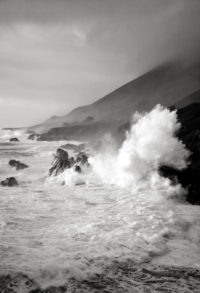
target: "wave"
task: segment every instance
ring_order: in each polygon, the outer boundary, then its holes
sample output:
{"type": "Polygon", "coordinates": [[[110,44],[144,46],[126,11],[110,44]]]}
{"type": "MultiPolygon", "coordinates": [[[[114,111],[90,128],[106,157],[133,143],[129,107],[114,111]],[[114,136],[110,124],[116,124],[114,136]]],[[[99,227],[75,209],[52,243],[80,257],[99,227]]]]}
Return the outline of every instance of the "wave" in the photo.
{"type": "MultiPolygon", "coordinates": [[[[199,212],[197,208],[185,204],[178,198],[185,193],[181,186],[161,177],[158,168],[163,164],[167,164],[179,169],[185,168],[188,164],[187,159],[189,154],[185,147],[176,137],[176,132],[180,128],[175,111],[171,112],[165,108],[158,106],[149,113],[139,114],[134,115],[131,129],[127,134],[126,139],[118,150],[107,145],[102,151],[92,154],[89,160],[91,167],[83,169],[83,174],[77,174],[70,168],[60,175],[46,179],[52,153],[61,142],[48,143],[42,142],[35,142],[26,146],[28,151],[34,151],[34,156],[27,158],[28,169],[18,173],[20,185],[15,190],[7,188],[1,188],[0,198],[2,207],[0,218],[2,237],[2,244],[0,248],[1,263],[0,268],[1,277],[0,281],[8,286],[14,282],[26,292],[33,290],[37,292],[46,292],[40,288],[50,287],[49,292],[63,292],[68,291],[93,292],[97,290],[108,292],[131,292],[132,288],[137,292],[153,292],[162,286],[163,289],[181,292],[181,290],[194,291],[198,286],[199,238],[194,235],[199,235],[199,212]],[[194,268],[192,269],[180,268],[180,266],[194,268]],[[194,276],[189,281],[187,276],[194,276]]],[[[20,293],[20,288],[15,290],[20,293]]]]}

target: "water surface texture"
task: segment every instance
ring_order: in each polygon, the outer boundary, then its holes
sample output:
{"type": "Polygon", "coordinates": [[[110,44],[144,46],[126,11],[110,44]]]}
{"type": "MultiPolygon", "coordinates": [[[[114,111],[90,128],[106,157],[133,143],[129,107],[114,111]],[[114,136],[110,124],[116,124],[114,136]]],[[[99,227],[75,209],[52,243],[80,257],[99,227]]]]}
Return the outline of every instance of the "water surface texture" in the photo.
{"type": "Polygon", "coordinates": [[[16,177],[19,183],[19,187],[0,187],[0,274],[0,284],[1,292],[162,292],[199,292],[200,286],[200,226],[199,207],[190,205],[178,197],[170,197],[165,188],[146,189],[141,187],[135,192],[127,187],[120,187],[114,183],[110,184],[104,183],[91,171],[85,175],[78,175],[70,185],[61,185],[58,179],[48,179],[48,171],[56,148],[65,142],[46,142],[28,141],[22,135],[20,143],[7,143],[5,135],[0,144],[0,180],[12,176],[16,177]],[[17,159],[28,165],[28,169],[18,171],[8,166],[8,161],[13,158],[17,159]]]}

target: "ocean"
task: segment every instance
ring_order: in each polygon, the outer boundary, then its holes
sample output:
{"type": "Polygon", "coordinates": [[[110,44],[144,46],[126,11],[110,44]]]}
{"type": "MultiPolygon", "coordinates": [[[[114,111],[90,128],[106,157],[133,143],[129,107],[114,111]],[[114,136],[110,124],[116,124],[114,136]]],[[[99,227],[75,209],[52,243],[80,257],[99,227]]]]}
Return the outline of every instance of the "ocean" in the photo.
{"type": "MultiPolygon", "coordinates": [[[[199,207],[188,204],[185,200],[184,192],[180,186],[173,188],[168,181],[164,181],[159,185],[154,177],[154,183],[147,184],[141,166],[139,169],[143,179],[139,178],[137,188],[126,184],[118,184],[120,180],[114,175],[116,171],[111,162],[104,154],[99,155],[89,150],[92,158],[90,167],[81,174],[76,174],[68,170],[61,176],[49,178],[48,173],[56,149],[67,141],[47,142],[27,140],[27,134],[23,132],[2,130],[0,140],[0,180],[14,176],[20,184],[15,187],[0,187],[0,292],[34,293],[39,292],[168,292],[200,292],[200,226],[199,207]],[[8,165],[9,159],[16,159],[28,165],[30,168],[18,171],[8,165]],[[21,142],[9,142],[9,138],[17,135],[21,142]],[[103,166],[104,179],[100,176],[103,166]]],[[[129,177],[120,175],[124,182],[130,181],[129,177]]],[[[131,166],[131,171],[136,175],[135,170],[131,166]]],[[[147,170],[149,165],[144,165],[147,170]]],[[[125,150],[129,149],[126,144],[125,150]]]]}

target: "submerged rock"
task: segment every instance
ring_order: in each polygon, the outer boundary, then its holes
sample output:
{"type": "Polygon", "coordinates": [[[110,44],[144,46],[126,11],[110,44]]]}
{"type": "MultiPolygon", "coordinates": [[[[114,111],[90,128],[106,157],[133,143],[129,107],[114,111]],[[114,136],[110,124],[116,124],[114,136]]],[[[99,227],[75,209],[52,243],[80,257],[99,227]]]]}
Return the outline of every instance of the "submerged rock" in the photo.
{"type": "Polygon", "coordinates": [[[75,164],[75,160],[74,157],[72,157],[69,159],[71,166],[71,167],[75,164]]]}
{"type": "Polygon", "coordinates": [[[12,138],[11,137],[9,141],[12,142],[19,142],[19,139],[15,137],[12,138]]]}
{"type": "Polygon", "coordinates": [[[10,160],[9,163],[9,164],[11,167],[15,167],[17,171],[18,170],[21,170],[29,167],[28,166],[28,165],[25,164],[19,161],[12,159],[14,160],[10,160]]]}
{"type": "Polygon", "coordinates": [[[17,186],[18,184],[17,179],[16,181],[15,177],[10,177],[8,178],[3,181],[1,181],[1,185],[3,186],[14,187],[12,186],[17,186]]]}
{"type": "Polygon", "coordinates": [[[58,147],[57,152],[52,163],[53,166],[49,169],[49,175],[58,175],[58,174],[63,172],[64,170],[69,168],[71,167],[71,163],[69,157],[68,152],[58,147]]]}

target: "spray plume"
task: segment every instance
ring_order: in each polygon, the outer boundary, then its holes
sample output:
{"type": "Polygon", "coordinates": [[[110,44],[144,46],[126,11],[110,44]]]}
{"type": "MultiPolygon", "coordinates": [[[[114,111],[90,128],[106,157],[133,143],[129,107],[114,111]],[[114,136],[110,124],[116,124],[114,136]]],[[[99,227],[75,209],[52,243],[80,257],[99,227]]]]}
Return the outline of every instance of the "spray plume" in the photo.
{"type": "Polygon", "coordinates": [[[119,153],[107,152],[101,153],[90,159],[90,162],[96,175],[105,183],[111,183],[123,187],[131,187],[135,189],[142,186],[146,188],[152,188],[156,186],[169,188],[170,184],[170,180],[162,178],[159,174],[159,167],[163,165],[171,166],[180,170],[187,167],[187,161],[189,153],[181,141],[176,137],[176,133],[179,129],[181,125],[178,123],[176,111],[172,111],[159,105],[157,105],[151,112],[143,114],[136,113],[133,117],[133,121],[131,129],[127,134],[126,138],[118,152],[119,153]]]}

